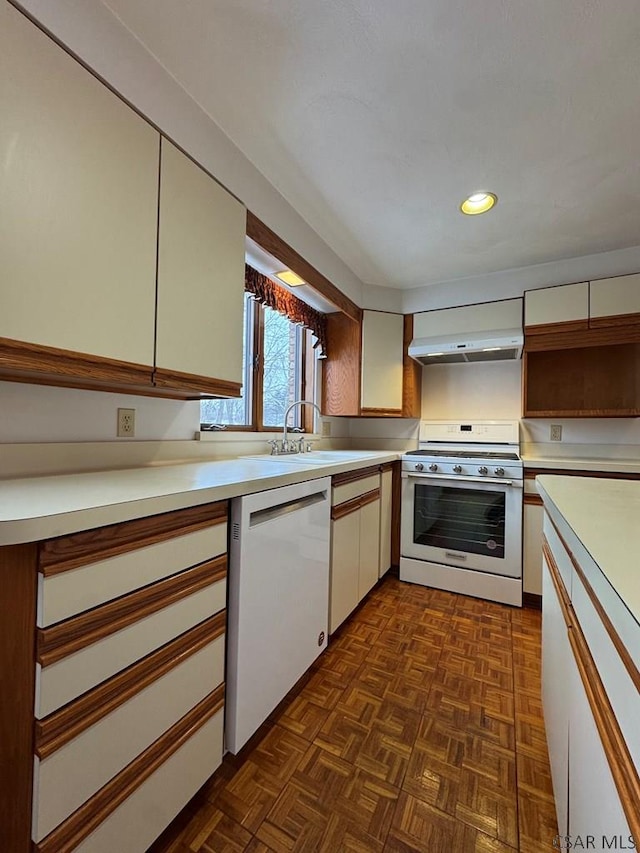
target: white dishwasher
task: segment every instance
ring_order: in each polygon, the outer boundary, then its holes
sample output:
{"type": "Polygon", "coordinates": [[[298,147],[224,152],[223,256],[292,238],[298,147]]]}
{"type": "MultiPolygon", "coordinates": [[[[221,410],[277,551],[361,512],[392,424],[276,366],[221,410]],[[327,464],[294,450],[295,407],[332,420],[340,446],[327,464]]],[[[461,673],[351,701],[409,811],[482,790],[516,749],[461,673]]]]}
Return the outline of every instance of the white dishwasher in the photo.
{"type": "Polygon", "coordinates": [[[331,478],[325,477],[232,500],[227,647],[225,745],[231,753],[236,754],[326,646],[328,629],[331,478]]]}

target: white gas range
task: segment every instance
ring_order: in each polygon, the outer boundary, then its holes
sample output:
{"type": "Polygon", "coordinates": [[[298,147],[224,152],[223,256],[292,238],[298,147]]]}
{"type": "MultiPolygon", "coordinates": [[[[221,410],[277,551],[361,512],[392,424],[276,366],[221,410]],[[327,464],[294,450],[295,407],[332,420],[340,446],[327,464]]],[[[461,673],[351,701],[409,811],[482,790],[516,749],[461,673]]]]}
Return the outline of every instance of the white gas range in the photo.
{"type": "Polygon", "coordinates": [[[406,581],[518,606],[522,605],[522,524],[523,468],[519,453],[518,421],[422,421],[420,426],[419,449],[404,454],[402,462],[402,501],[400,579],[406,581]]]}

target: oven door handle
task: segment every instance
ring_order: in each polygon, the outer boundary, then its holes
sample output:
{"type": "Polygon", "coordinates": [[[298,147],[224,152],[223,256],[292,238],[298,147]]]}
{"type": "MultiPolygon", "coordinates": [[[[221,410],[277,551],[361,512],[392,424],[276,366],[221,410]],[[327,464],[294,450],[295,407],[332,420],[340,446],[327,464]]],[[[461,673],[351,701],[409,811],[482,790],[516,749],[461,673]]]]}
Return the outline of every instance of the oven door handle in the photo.
{"type": "Polygon", "coordinates": [[[511,486],[517,488],[522,488],[522,482],[517,480],[490,478],[482,476],[478,477],[468,476],[459,476],[457,475],[451,476],[447,474],[429,474],[431,473],[422,474],[410,472],[402,472],[402,478],[438,480],[445,480],[451,483],[458,481],[477,483],[495,484],[511,486]]]}

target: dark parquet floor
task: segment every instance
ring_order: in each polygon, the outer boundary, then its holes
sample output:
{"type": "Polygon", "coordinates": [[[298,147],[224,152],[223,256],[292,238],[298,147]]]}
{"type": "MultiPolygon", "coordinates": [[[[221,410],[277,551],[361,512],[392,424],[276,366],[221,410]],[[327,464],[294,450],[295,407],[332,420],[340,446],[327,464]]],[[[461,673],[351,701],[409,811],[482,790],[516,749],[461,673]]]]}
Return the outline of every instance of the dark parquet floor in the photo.
{"type": "Polygon", "coordinates": [[[239,758],[229,756],[192,809],[154,848],[154,853],[287,853],[294,851],[337,853],[514,853],[550,853],[557,830],[541,706],[540,663],[541,613],[531,609],[522,610],[404,583],[388,575],[336,636],[314,666],[297,695],[284,701],[239,758]]]}

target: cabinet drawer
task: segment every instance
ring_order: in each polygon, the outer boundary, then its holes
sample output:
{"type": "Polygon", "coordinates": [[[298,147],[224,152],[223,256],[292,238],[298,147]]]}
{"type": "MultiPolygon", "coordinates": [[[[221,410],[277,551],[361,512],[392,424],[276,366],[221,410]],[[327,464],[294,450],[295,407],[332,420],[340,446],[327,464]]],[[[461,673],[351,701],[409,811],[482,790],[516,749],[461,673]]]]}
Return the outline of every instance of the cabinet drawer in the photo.
{"type": "Polygon", "coordinates": [[[380,484],[380,474],[375,474],[345,484],[333,487],[332,492],[332,507],[361,495],[379,488],[380,484]]]}
{"type": "Polygon", "coordinates": [[[73,849],[75,853],[143,853],[206,781],[221,763],[224,710],[221,690],[211,694],[110,782],[57,829],[34,847],[34,853],[58,853],[63,849],[73,849]],[[70,841],[73,847],[62,846],[70,841]]]}
{"type": "MultiPolygon", "coordinates": [[[[640,674],[634,661],[612,626],[612,635],[608,632],[603,620],[608,618],[603,609],[600,614],[589,592],[589,588],[597,602],[603,594],[602,604],[606,604],[606,591],[602,589],[595,591],[586,577],[580,577],[582,570],[575,569],[572,590],[572,606],[594,661],[635,766],[640,766],[640,729],[637,722],[637,709],[640,696],[640,674]],[[626,667],[623,657],[628,661],[626,667]],[[613,637],[618,645],[617,650],[613,637]]],[[[636,625],[637,632],[635,650],[640,643],[640,628],[636,625]]]]}
{"type": "Polygon", "coordinates": [[[543,534],[550,546],[567,593],[571,600],[572,594],[573,565],[568,553],[553,524],[545,512],[543,523],[543,534]]]}
{"type": "Polygon", "coordinates": [[[39,574],[38,597],[38,627],[46,627],[186,569],[191,566],[225,553],[227,549],[227,523],[222,523],[123,553],[73,569],[47,576],[39,574]]]}
{"type": "Polygon", "coordinates": [[[51,831],[195,706],[224,678],[224,635],[221,635],[150,684],[131,698],[42,760],[36,757],[34,771],[34,840],[39,841],[51,831]]]}
{"type": "Polygon", "coordinates": [[[38,662],[36,666],[35,717],[40,719],[224,608],[226,604],[226,558],[221,558],[183,573],[67,621],[38,632],[38,662]]]}

